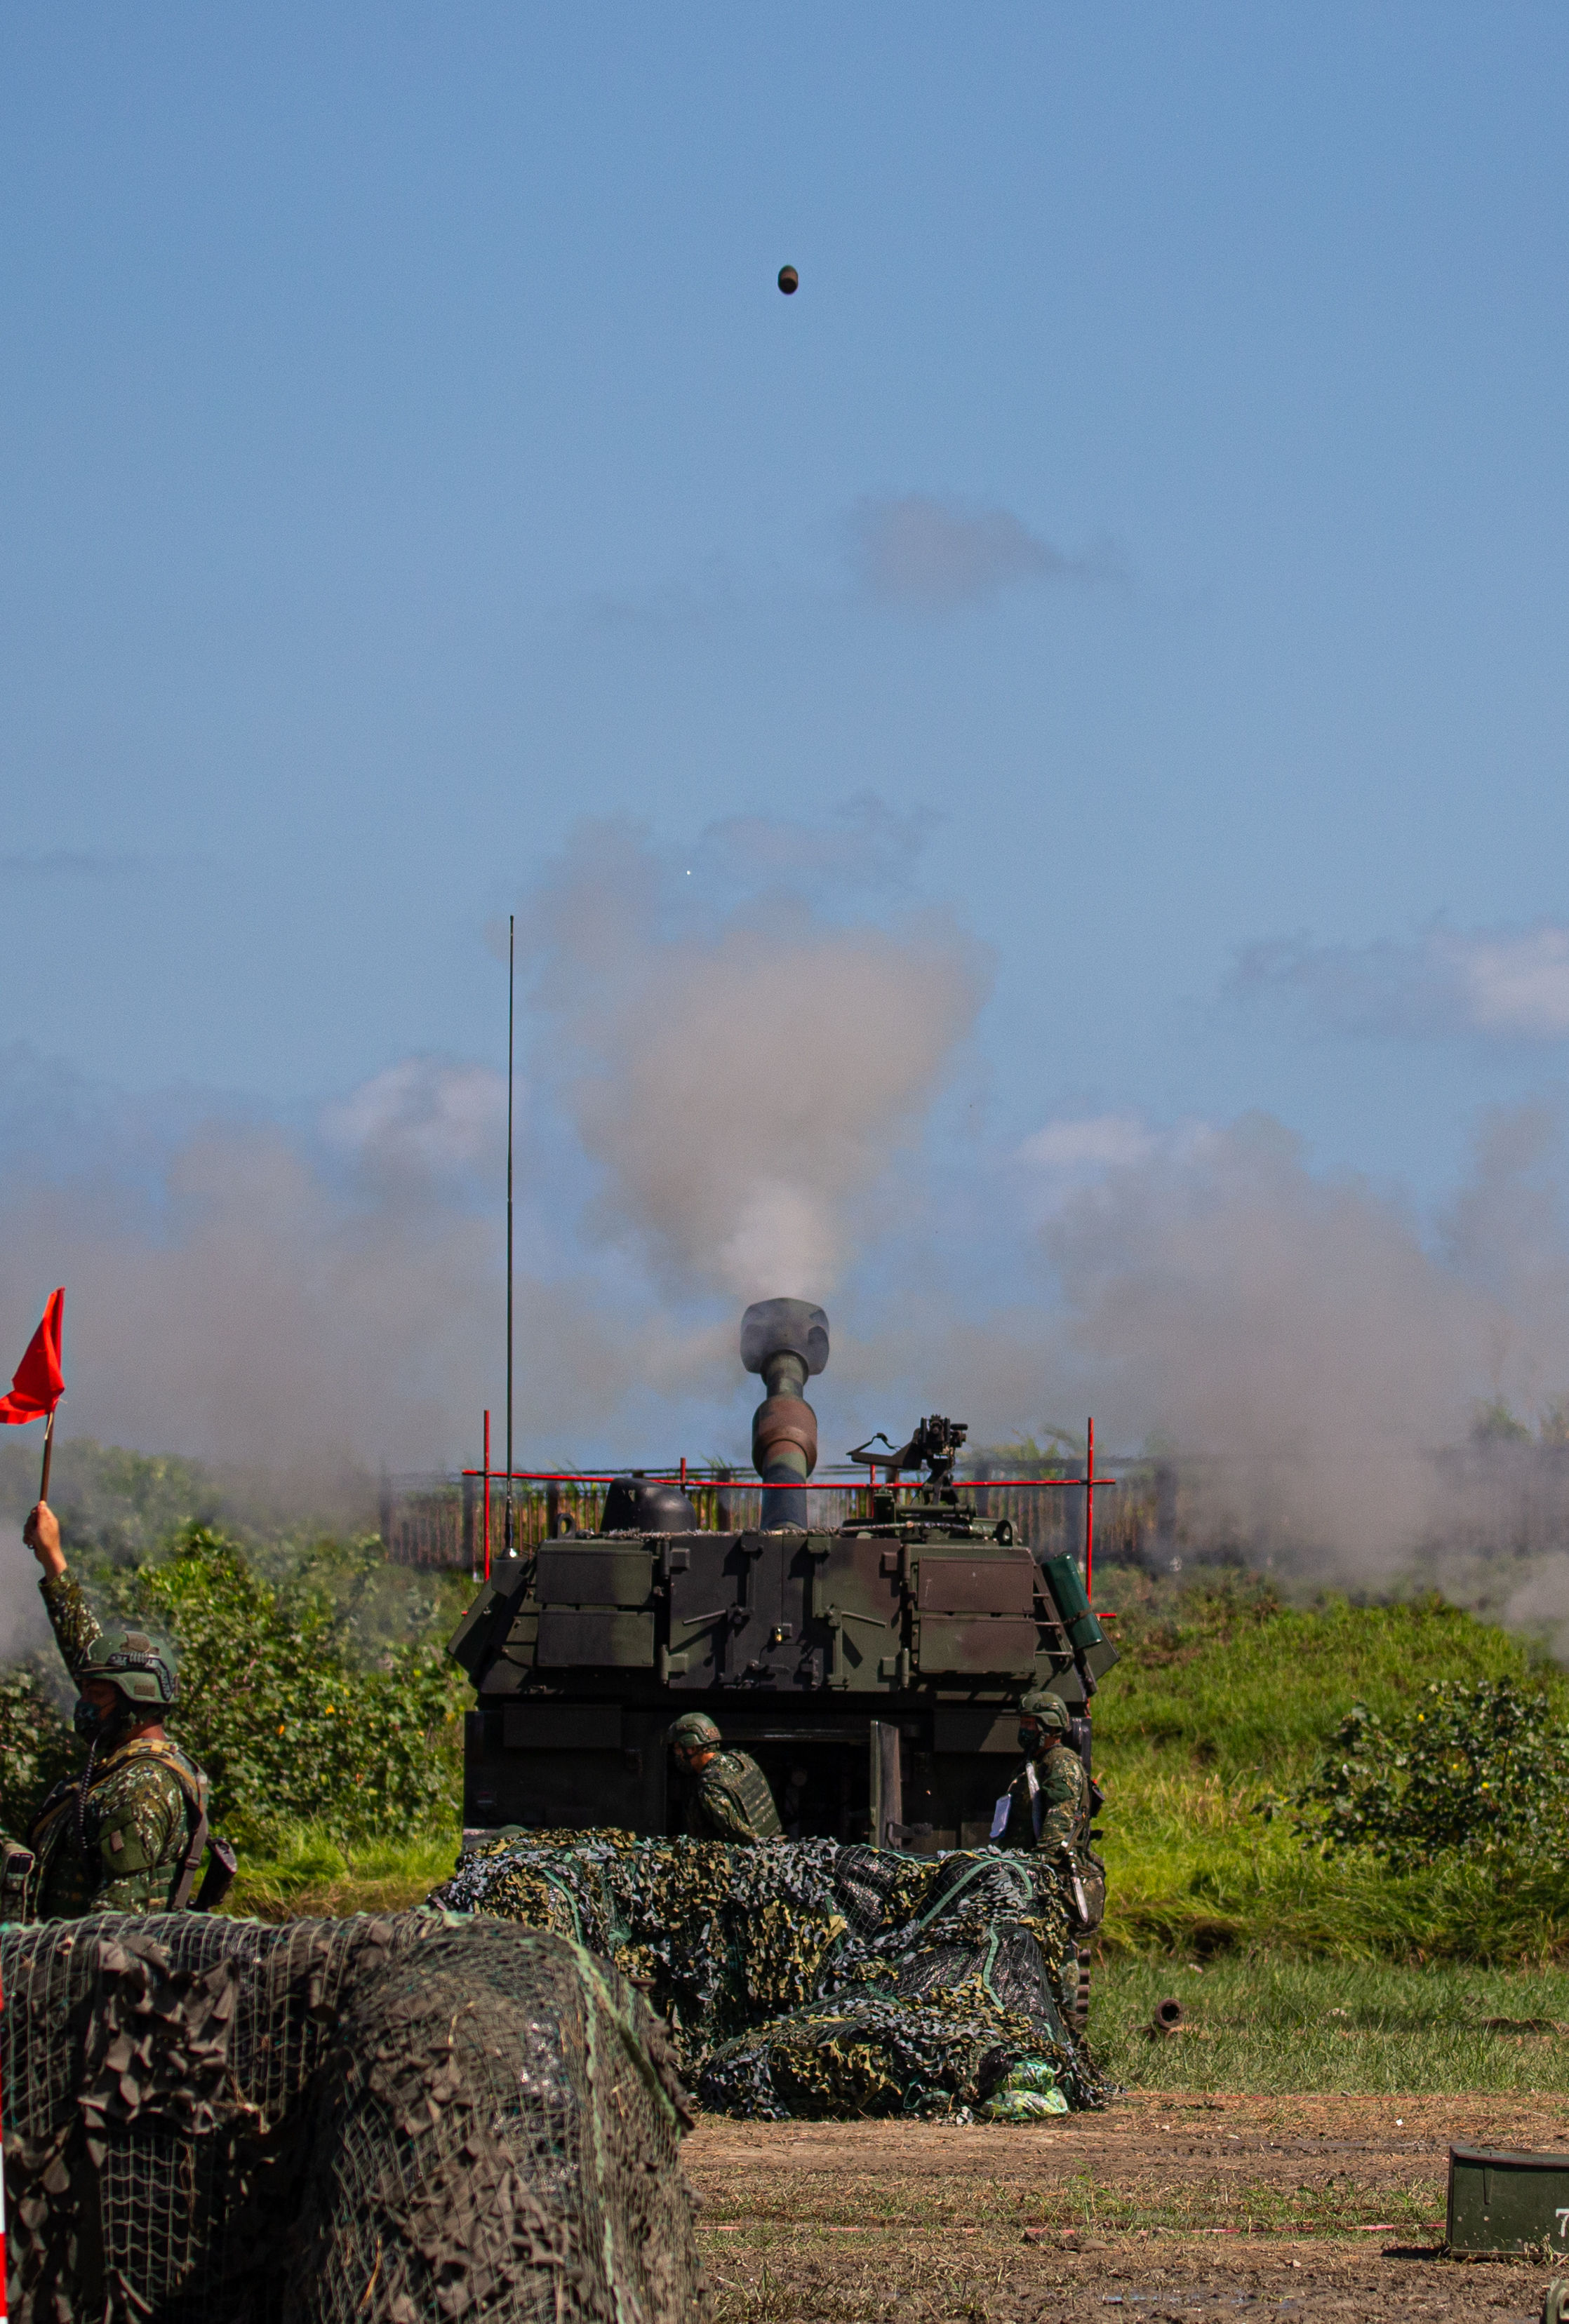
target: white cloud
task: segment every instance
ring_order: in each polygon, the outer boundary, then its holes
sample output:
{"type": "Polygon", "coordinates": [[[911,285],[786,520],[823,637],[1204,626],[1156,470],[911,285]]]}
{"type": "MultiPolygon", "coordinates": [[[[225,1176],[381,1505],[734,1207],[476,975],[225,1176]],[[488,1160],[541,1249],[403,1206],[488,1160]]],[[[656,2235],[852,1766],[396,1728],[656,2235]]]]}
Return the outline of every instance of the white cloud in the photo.
{"type": "Polygon", "coordinates": [[[1021,1160],[1052,1171],[1125,1167],[1148,1159],[1156,1150],[1157,1139],[1140,1117],[1127,1113],[1106,1114],[1052,1121],[1026,1139],[1019,1149],[1021,1160]]]}
{"type": "Polygon", "coordinates": [[[489,1068],[417,1056],[402,1061],[365,1082],[324,1111],[321,1129],[329,1144],[378,1167],[413,1171],[434,1177],[470,1169],[494,1155],[504,1130],[506,1102],[505,1078],[489,1068]]]}
{"type": "Polygon", "coordinates": [[[1569,1038],[1569,926],[1545,921],[1527,928],[1463,932],[1435,925],[1412,943],[1379,942],[1362,946],[1313,945],[1305,939],[1264,941],[1245,948],[1227,984],[1232,998],[1293,1000],[1332,1029],[1360,1034],[1434,1038],[1464,1037],[1544,1043],[1569,1038]]]}
{"type": "Polygon", "coordinates": [[[1449,954],[1473,1029],[1531,1039],[1557,1040],[1569,1035],[1569,927],[1547,924],[1517,936],[1442,938],[1438,944],[1449,954]]]}
{"type": "Polygon", "coordinates": [[[1171,1177],[1209,1159],[1220,1133],[1210,1124],[1192,1119],[1159,1130],[1139,1114],[1126,1111],[1057,1119],[1026,1138],[1016,1150],[1015,1160],[1024,1166],[1031,1184],[1029,1209],[1038,1224],[1046,1222],[1071,1201],[1097,1194],[1128,1174],[1158,1168],[1171,1177]]]}

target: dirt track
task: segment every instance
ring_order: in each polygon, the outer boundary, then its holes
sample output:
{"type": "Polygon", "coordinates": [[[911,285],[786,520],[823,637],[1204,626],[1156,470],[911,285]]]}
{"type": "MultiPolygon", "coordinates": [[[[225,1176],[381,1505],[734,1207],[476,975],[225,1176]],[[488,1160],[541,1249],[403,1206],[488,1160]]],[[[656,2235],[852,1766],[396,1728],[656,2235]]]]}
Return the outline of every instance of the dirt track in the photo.
{"type": "Polygon", "coordinates": [[[1550,2267],[1523,2261],[1451,2262],[1439,2257],[1449,2144],[1569,2149],[1569,2105],[1562,2098],[1225,2098],[1139,2092],[1106,2111],[1024,2129],[706,2122],[686,2144],[688,2172],[703,2200],[702,2236],[725,2324],[855,2324],[885,2318],[1026,2319],[1031,2324],[1264,2312],[1292,2319],[1536,2319],[1550,2267]]]}

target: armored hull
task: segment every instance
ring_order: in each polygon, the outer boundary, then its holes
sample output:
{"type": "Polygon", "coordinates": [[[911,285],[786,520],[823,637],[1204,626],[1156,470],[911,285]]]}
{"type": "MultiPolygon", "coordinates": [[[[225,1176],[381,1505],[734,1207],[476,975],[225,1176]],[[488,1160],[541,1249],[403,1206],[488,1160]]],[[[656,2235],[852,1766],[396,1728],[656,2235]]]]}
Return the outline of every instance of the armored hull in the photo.
{"type": "Polygon", "coordinates": [[[1038,1560],[1006,1521],[985,1525],[955,1485],[939,1480],[908,1500],[885,1489],[868,1493],[869,1517],[836,1530],[623,1532],[560,1537],[498,1565],[451,1644],[477,1692],[466,1732],[465,1821],[472,1832],[510,1824],[559,1829],[614,1826],[648,1836],[682,1830],[685,1803],[665,1740],[676,1716],[700,1708],[764,1768],[787,1831],[929,1852],[983,1843],[1017,1748],[1015,1704],[1029,1684],[1050,1686],[1075,1711],[1075,1741],[1089,1762],[1089,1694],[1117,1655],[1087,1608],[1075,1560],[1038,1560]]]}

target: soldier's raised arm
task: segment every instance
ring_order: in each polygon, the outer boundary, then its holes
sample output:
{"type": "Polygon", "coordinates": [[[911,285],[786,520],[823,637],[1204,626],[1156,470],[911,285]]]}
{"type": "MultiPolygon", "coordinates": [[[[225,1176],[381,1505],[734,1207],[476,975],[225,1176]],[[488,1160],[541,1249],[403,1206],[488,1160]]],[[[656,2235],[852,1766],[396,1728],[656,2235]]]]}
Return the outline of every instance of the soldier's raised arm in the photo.
{"type": "Polygon", "coordinates": [[[23,1541],[31,1547],[42,1571],[40,1590],[63,1658],[74,1680],[90,1661],[104,1632],[79,1582],[69,1574],[61,1548],[59,1520],[46,1502],[40,1501],[30,1513],[23,1530],[23,1541]]]}

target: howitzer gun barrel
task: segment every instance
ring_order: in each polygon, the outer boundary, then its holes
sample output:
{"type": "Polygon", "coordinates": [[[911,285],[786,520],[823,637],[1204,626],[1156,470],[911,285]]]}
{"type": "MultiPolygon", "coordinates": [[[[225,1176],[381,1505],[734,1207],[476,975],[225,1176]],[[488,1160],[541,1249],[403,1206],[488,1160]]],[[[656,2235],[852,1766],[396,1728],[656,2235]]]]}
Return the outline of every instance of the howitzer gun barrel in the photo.
{"type": "Polygon", "coordinates": [[[814,1471],[817,1454],[817,1415],[803,1396],[807,1379],[825,1369],[829,1354],[828,1322],[823,1309],[802,1300],[778,1298],[752,1304],[744,1313],[741,1335],[741,1355],[744,1369],[761,1376],[768,1394],[752,1418],[752,1462],[764,1485],[761,1523],[765,1532],[803,1525],[807,1517],[800,1489],[814,1471]]]}

